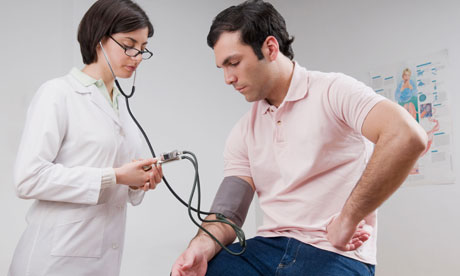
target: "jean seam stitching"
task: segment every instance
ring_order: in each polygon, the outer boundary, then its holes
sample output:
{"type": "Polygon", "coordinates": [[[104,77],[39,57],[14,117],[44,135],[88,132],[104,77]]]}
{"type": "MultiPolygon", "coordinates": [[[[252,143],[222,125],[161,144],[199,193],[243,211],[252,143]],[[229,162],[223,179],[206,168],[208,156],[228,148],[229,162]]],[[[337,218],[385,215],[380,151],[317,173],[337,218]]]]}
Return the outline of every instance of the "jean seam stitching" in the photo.
{"type": "Polygon", "coordinates": [[[284,259],[287,254],[289,247],[290,241],[291,243],[291,238],[289,238],[287,243],[286,246],[285,251],[282,258],[281,259],[277,267],[275,275],[279,275],[280,269],[284,268],[284,264],[283,266],[282,263],[284,259]]]}
{"type": "Polygon", "coordinates": [[[295,253],[293,256],[293,259],[289,264],[283,265],[283,268],[286,268],[292,266],[296,261],[299,249],[300,249],[301,244],[300,242],[297,246],[295,253]]]}
{"type": "Polygon", "coordinates": [[[364,265],[369,273],[370,276],[373,276],[374,275],[369,267],[369,265],[368,264],[364,264],[364,265]]]}

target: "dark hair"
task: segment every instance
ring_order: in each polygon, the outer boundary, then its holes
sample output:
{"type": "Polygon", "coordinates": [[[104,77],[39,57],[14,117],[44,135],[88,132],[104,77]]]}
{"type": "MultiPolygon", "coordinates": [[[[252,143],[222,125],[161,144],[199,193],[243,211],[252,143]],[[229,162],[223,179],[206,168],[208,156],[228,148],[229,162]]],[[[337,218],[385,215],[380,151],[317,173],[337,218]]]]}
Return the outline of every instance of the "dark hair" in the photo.
{"type": "Polygon", "coordinates": [[[263,60],[263,55],[261,49],[263,43],[268,36],[274,36],[278,42],[280,50],[284,55],[292,60],[294,55],[291,45],[294,39],[293,37],[290,37],[286,29],[285,20],[271,4],[260,0],[250,0],[236,6],[232,6],[219,13],[215,18],[210,28],[207,38],[208,45],[213,49],[222,32],[232,32],[241,31],[241,39],[243,43],[251,46],[258,58],[263,60]]]}
{"type": "Polygon", "coordinates": [[[80,23],[78,31],[78,39],[80,46],[82,56],[84,64],[90,64],[97,61],[97,57],[96,48],[98,44],[104,37],[116,33],[133,31],[147,27],[148,29],[148,37],[152,37],[154,32],[153,26],[145,12],[135,3],[129,0],[98,0],[92,5],[83,17],[80,23]]]}

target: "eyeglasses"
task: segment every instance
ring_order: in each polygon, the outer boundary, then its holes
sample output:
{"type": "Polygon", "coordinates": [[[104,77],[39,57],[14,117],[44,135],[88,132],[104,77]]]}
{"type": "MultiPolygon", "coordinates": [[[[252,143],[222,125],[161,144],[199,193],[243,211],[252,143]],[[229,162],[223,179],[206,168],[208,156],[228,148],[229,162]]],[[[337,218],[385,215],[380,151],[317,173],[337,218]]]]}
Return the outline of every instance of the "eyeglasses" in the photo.
{"type": "Polygon", "coordinates": [[[139,50],[135,48],[131,47],[127,47],[123,45],[117,41],[111,36],[109,35],[110,38],[122,48],[123,48],[126,55],[130,57],[135,57],[141,54],[143,60],[146,60],[152,57],[153,53],[151,52],[147,49],[143,50],[139,50]]]}

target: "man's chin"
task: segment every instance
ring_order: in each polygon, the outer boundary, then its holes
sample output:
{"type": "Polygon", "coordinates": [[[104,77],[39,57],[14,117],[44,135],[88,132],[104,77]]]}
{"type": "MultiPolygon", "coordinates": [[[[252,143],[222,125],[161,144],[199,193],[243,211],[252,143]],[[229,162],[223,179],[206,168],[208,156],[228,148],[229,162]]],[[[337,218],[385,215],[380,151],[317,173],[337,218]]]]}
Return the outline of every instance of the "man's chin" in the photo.
{"type": "Polygon", "coordinates": [[[251,102],[250,103],[258,101],[259,99],[253,95],[249,94],[243,94],[247,102],[251,102]]]}
{"type": "Polygon", "coordinates": [[[245,96],[246,101],[250,103],[257,101],[257,99],[252,98],[248,96],[245,96]]]}

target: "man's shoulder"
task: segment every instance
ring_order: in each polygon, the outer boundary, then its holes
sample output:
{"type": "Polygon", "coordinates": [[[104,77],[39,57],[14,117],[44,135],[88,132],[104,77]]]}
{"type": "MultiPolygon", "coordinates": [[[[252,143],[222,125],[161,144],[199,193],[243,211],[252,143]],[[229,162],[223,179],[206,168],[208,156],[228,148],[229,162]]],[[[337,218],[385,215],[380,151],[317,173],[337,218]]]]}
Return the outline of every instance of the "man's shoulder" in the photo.
{"type": "Polygon", "coordinates": [[[237,131],[241,134],[247,133],[257,119],[258,115],[262,115],[263,113],[262,109],[264,105],[262,101],[264,101],[265,100],[261,100],[259,101],[253,102],[250,107],[238,120],[233,126],[232,130],[233,132],[237,131]]]}
{"type": "Polygon", "coordinates": [[[320,82],[328,83],[332,83],[338,80],[344,80],[351,79],[353,78],[343,73],[337,72],[332,72],[312,71],[307,71],[310,81],[311,82],[322,83],[320,82]]]}
{"type": "Polygon", "coordinates": [[[313,71],[309,71],[309,88],[313,91],[315,87],[321,91],[338,91],[351,90],[357,87],[364,86],[365,84],[351,76],[338,72],[327,72],[313,71]]]}
{"type": "Polygon", "coordinates": [[[257,113],[254,111],[258,109],[258,102],[253,102],[250,107],[238,120],[235,124],[235,126],[247,126],[250,122],[252,117],[252,113],[253,114],[257,113]]]}

